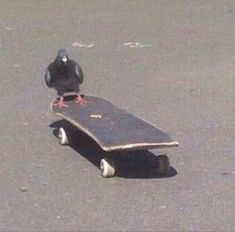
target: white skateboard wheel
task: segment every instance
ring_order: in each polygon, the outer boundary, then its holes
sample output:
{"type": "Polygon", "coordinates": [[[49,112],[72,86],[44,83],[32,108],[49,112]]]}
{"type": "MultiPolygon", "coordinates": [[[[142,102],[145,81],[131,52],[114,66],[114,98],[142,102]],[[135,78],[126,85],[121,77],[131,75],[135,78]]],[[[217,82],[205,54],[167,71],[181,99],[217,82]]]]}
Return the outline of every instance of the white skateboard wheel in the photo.
{"type": "Polygon", "coordinates": [[[103,158],[102,160],[101,158],[100,165],[101,174],[102,176],[107,178],[108,177],[113,177],[115,173],[115,168],[113,160],[108,158],[103,158]]]}
{"type": "Polygon", "coordinates": [[[169,158],[165,155],[159,155],[158,158],[159,165],[158,168],[158,173],[161,175],[167,175],[169,173],[170,169],[170,163],[169,158]]]}
{"type": "Polygon", "coordinates": [[[69,140],[64,128],[59,128],[58,139],[59,137],[59,143],[62,145],[68,145],[69,144],[69,140]]]}

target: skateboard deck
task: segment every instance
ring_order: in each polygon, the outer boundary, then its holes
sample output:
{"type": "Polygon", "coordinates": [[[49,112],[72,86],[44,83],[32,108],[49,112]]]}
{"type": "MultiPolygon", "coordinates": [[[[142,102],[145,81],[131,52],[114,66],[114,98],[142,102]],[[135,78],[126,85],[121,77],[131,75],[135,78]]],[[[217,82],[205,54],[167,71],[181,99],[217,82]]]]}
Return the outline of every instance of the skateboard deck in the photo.
{"type": "Polygon", "coordinates": [[[52,103],[51,106],[53,113],[69,122],[92,138],[103,150],[107,152],[121,150],[138,150],[153,149],[178,146],[178,142],[171,139],[166,133],[147,122],[124,110],[117,107],[106,99],[90,96],[85,96],[86,104],[82,105],[75,103],[75,98],[72,96],[68,96],[64,98],[66,106],[68,107],[60,108],[52,103]]]}

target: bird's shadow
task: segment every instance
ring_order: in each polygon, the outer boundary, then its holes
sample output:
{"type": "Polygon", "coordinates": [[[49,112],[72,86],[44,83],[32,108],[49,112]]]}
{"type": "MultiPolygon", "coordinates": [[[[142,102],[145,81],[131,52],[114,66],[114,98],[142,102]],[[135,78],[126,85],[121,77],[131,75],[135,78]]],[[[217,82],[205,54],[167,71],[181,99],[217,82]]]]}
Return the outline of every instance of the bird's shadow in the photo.
{"type": "Polygon", "coordinates": [[[73,126],[68,122],[64,120],[60,120],[51,124],[50,126],[53,130],[54,137],[58,137],[58,129],[61,127],[66,128],[66,130],[70,132],[69,135],[70,147],[80,154],[88,160],[98,168],[100,167],[100,159],[106,155],[110,155],[114,161],[116,167],[116,171],[115,175],[119,177],[126,178],[142,179],[155,178],[168,178],[177,175],[177,171],[172,167],[167,175],[161,175],[157,173],[157,169],[159,165],[159,161],[158,156],[151,152],[147,150],[142,151],[122,152],[112,152],[108,153],[103,151],[96,142],[84,133],[73,126]]]}

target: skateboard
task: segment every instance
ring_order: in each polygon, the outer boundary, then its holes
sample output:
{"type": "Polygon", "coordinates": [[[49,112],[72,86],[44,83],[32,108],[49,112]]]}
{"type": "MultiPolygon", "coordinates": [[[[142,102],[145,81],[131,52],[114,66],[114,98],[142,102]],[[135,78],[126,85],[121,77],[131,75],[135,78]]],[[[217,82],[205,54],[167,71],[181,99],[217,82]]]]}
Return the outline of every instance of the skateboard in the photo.
{"type": "MultiPolygon", "coordinates": [[[[57,100],[51,103],[51,108],[54,114],[67,121],[75,127],[86,134],[96,142],[104,152],[104,158],[101,159],[100,164],[101,175],[104,177],[111,177],[115,175],[115,165],[113,159],[111,159],[111,154],[117,151],[130,151],[154,149],[169,147],[177,147],[179,143],[171,139],[169,135],[142,119],[124,110],[119,108],[107,100],[105,99],[93,96],[83,96],[84,100],[86,100],[86,104],[82,105],[75,103],[75,96],[71,95],[65,97],[64,100],[67,107],[60,108],[54,104],[57,100]]],[[[169,158],[165,155],[159,155],[159,166],[158,170],[159,174],[166,175],[169,171],[170,167],[169,158]]],[[[68,131],[64,128],[59,128],[58,138],[61,145],[69,145],[69,140],[68,131]]]]}

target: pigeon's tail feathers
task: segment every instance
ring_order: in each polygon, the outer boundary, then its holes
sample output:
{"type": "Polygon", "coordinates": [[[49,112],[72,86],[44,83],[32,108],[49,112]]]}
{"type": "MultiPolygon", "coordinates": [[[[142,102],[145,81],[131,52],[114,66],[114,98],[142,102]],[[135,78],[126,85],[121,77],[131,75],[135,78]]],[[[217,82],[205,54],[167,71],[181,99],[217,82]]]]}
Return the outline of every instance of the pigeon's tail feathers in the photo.
{"type": "Polygon", "coordinates": [[[50,72],[49,69],[47,69],[45,75],[45,81],[48,87],[51,88],[53,87],[53,80],[50,72]]]}
{"type": "Polygon", "coordinates": [[[79,64],[76,63],[75,66],[75,70],[76,76],[78,79],[78,83],[81,84],[83,83],[84,75],[83,77],[83,72],[79,64]]]}

